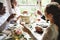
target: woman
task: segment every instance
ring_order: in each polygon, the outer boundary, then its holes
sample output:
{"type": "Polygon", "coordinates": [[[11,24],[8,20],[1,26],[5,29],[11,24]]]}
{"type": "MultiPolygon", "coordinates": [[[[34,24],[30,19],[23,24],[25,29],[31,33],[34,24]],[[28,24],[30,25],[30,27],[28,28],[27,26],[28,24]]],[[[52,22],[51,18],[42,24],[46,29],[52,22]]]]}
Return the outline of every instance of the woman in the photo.
{"type": "Polygon", "coordinates": [[[60,38],[60,11],[59,4],[55,2],[51,2],[53,3],[47,5],[45,11],[45,15],[46,19],[50,21],[50,27],[47,28],[47,31],[44,35],[43,39],[41,40],[60,40],[59,36],[60,38]]]}
{"type": "MultiPolygon", "coordinates": [[[[45,10],[45,14],[46,20],[49,20],[50,22],[50,27],[48,27],[46,31],[47,31],[44,35],[42,39],[43,40],[60,40],[59,36],[60,38],[60,28],[59,30],[60,26],[60,11],[59,4],[55,2],[51,2],[53,3],[47,5],[45,10]]],[[[25,31],[34,39],[32,40],[37,40],[30,31],[31,30],[27,29],[24,25],[24,31],[25,31]]],[[[40,40],[40,39],[39,38],[39,40],[40,40]]]]}

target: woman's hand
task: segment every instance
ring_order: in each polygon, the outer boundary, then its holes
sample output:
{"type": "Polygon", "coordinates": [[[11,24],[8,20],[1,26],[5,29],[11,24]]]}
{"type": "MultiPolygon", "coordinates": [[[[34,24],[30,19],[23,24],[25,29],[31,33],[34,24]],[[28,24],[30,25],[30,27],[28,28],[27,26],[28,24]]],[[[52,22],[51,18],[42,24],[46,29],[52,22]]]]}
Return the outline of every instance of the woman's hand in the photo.
{"type": "Polygon", "coordinates": [[[37,40],[29,29],[25,27],[24,24],[21,26],[24,26],[23,30],[24,32],[28,33],[33,40],[37,40]]]}

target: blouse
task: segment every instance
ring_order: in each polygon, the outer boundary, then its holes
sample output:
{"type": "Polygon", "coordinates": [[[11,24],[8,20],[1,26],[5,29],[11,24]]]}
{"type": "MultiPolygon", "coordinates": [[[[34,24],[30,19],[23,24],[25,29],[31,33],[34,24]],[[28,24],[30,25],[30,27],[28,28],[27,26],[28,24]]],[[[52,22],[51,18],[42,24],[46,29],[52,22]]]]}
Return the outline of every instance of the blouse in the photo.
{"type": "Polygon", "coordinates": [[[47,31],[44,35],[42,40],[57,40],[58,32],[57,26],[55,24],[51,24],[50,27],[48,27],[46,31],[47,31]]]}

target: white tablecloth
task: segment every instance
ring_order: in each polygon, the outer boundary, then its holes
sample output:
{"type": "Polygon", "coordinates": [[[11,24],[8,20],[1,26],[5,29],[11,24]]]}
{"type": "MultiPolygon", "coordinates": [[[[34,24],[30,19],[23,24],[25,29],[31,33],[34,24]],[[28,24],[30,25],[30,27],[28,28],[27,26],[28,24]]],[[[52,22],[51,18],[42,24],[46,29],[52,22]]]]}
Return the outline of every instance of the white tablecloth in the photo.
{"type": "MultiPolygon", "coordinates": [[[[30,29],[29,25],[24,25],[27,27],[25,28],[28,28],[30,30],[34,37],[38,40],[42,40],[43,37],[45,33],[47,28],[40,27],[43,29],[43,34],[39,34],[35,32],[33,31],[35,31],[35,27],[38,25],[35,24],[40,24],[41,25],[44,23],[35,23],[30,25],[31,26],[33,27],[31,28],[30,29]]],[[[48,25],[47,23],[46,23],[43,24],[48,25]]]]}

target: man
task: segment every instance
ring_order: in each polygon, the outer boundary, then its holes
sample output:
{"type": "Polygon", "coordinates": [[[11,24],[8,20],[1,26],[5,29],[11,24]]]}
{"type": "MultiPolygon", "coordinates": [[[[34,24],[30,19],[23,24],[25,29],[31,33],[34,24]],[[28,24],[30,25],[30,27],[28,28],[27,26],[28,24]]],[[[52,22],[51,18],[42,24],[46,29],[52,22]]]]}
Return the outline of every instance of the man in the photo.
{"type": "Polygon", "coordinates": [[[6,13],[5,9],[5,5],[4,7],[3,3],[0,2],[0,33],[4,30],[6,23],[6,21],[9,15],[10,14],[6,13]]]}

